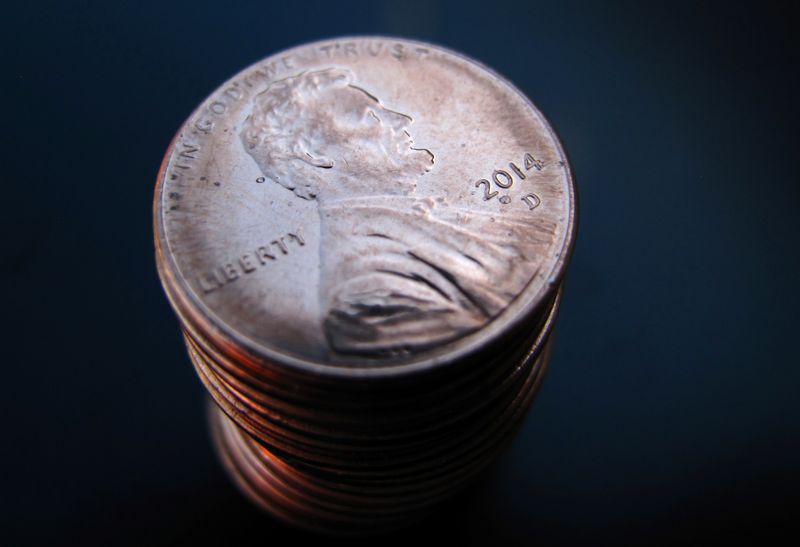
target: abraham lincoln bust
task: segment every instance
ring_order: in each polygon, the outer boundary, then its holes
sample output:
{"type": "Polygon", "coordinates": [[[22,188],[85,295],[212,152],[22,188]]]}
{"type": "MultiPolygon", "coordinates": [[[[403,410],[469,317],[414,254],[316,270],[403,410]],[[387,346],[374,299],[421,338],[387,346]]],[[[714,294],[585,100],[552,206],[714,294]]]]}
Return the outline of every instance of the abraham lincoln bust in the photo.
{"type": "MultiPolygon", "coordinates": [[[[252,99],[252,110],[239,133],[243,146],[266,177],[302,199],[317,201],[321,224],[319,297],[322,311],[321,324],[331,349],[337,353],[382,356],[419,351],[451,340],[478,329],[503,310],[527,284],[535,270],[530,266],[545,235],[513,216],[495,219],[490,214],[451,207],[444,197],[417,197],[418,184],[436,185],[431,173],[436,159],[430,150],[415,148],[410,131],[412,117],[385,107],[376,96],[356,85],[354,75],[346,69],[332,68],[300,74],[274,82],[252,99]]],[[[437,196],[436,189],[429,186],[426,195],[437,196]]]]}

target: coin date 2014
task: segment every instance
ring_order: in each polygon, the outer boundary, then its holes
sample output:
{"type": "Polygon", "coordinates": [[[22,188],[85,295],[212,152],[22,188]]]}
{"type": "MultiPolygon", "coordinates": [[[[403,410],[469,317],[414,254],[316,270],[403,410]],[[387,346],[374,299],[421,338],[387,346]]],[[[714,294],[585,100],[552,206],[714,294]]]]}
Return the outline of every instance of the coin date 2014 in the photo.
{"type": "MultiPolygon", "coordinates": [[[[523,158],[522,163],[522,169],[513,162],[509,162],[508,167],[509,171],[502,169],[495,169],[491,176],[491,183],[489,179],[481,179],[475,182],[475,188],[482,188],[483,192],[483,200],[488,201],[498,196],[500,191],[510,189],[516,180],[523,181],[527,178],[526,173],[533,169],[540,172],[544,166],[544,162],[536,158],[530,153],[526,153],[523,158]],[[493,186],[500,190],[492,190],[493,186]]],[[[533,210],[541,204],[541,200],[538,195],[532,192],[528,192],[520,198],[528,207],[529,210],[533,210]]],[[[504,195],[497,199],[501,204],[509,204],[511,200],[510,196],[504,195]]]]}

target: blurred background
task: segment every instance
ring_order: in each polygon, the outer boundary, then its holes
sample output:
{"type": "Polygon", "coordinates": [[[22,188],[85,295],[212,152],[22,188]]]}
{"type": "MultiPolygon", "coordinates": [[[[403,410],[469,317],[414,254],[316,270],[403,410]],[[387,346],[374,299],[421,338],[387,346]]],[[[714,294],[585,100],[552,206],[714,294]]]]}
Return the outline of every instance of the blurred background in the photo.
{"type": "Polygon", "coordinates": [[[539,106],[557,130],[572,160],[580,194],[580,230],[560,317],[554,361],[522,432],[500,462],[473,487],[423,523],[405,532],[368,541],[396,545],[427,540],[459,544],[535,545],[700,543],[721,539],[765,542],[797,525],[789,505],[800,501],[800,370],[798,356],[798,103],[798,18],[777,4],[493,1],[318,2],[14,2],[5,6],[0,29],[1,168],[0,265],[4,305],[2,384],[2,535],[10,544],[166,545],[188,540],[193,545],[257,544],[318,538],[287,528],[249,505],[228,480],[212,452],[205,421],[204,392],[184,353],[178,327],[156,276],[151,224],[152,193],[160,160],[174,134],[194,107],[227,78],[258,59],[303,42],[348,34],[387,34],[430,41],[461,51],[507,76],[539,106]]]}

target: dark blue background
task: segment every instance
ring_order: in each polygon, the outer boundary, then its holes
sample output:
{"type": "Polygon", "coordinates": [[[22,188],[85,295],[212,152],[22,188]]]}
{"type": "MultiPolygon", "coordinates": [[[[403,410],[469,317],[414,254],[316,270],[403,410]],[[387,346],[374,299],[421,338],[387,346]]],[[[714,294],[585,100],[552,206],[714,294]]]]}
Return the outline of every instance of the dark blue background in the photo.
{"type": "Polygon", "coordinates": [[[5,7],[1,27],[0,139],[2,190],[0,273],[4,298],[2,382],[3,435],[2,532],[12,543],[165,545],[186,539],[196,545],[295,541],[306,537],[263,516],[240,497],[223,473],[207,440],[203,390],[184,354],[177,324],[156,279],[151,227],[151,198],[157,170],[169,140],[192,109],[223,80],[262,57],[309,40],[360,32],[416,37],[460,50],[503,73],[533,99],[557,129],[572,159],[581,197],[579,236],[559,325],[554,362],[522,433],[491,474],[428,521],[381,543],[434,541],[531,545],[676,543],[723,539],[765,540],[791,528],[790,503],[798,501],[800,445],[798,341],[798,66],[797,17],[773,6],[614,3],[492,2],[283,2],[203,3],[31,2],[5,7]]]}

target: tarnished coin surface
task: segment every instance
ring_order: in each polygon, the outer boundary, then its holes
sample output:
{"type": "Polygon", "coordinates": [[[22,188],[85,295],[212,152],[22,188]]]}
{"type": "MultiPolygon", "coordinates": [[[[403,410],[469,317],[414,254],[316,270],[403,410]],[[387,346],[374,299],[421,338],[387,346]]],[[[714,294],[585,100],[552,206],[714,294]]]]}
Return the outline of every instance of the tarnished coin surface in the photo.
{"type": "Polygon", "coordinates": [[[260,357],[305,370],[369,373],[425,367],[459,359],[525,321],[557,290],[574,234],[575,195],[569,164],[556,136],[538,109],[508,82],[476,62],[439,47],[411,41],[379,38],[353,38],[314,43],[291,49],[250,66],[221,86],[192,114],[173,141],[160,172],[155,203],[157,252],[166,290],[183,319],[260,357]]]}

